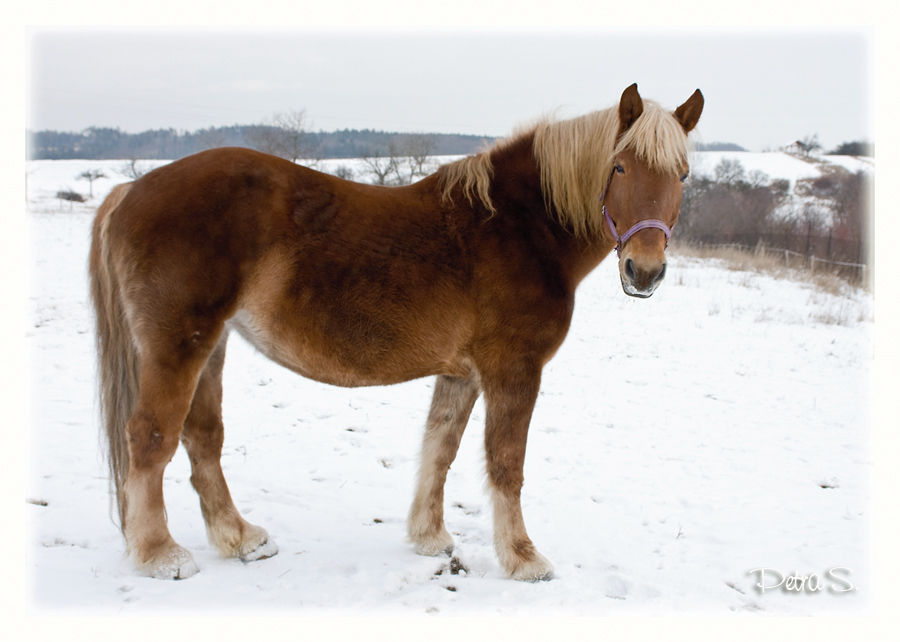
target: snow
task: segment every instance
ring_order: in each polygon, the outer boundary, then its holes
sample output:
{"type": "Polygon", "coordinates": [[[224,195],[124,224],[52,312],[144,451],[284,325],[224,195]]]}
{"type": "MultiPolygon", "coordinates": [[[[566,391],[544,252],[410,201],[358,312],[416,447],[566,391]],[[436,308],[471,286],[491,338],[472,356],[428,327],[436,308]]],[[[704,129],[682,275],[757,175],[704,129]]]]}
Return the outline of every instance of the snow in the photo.
{"type": "Polygon", "coordinates": [[[813,155],[807,157],[781,152],[745,152],[724,151],[720,152],[697,152],[692,155],[691,164],[692,175],[714,178],[714,168],[723,160],[737,160],[744,168],[747,175],[754,171],[760,171],[768,175],[772,179],[785,179],[789,181],[792,189],[796,186],[797,181],[821,176],[831,166],[841,167],[851,172],[863,171],[874,173],[875,168],[874,159],[863,157],[820,155],[813,155]]]}
{"type": "MultiPolygon", "coordinates": [[[[479,400],[447,482],[444,512],[466,573],[451,574],[449,557],[418,557],[403,539],[432,379],[390,387],[346,390],[305,380],[264,359],[237,336],[230,338],[224,378],[226,438],[222,462],[235,502],[247,519],[267,529],[281,549],[276,557],[250,563],[220,559],[208,544],[185,453],[180,449],[164,475],[168,520],[174,538],[193,552],[201,573],[180,582],[155,580],[138,573],[124,556],[124,542],[111,520],[105,467],[99,447],[91,314],[88,305],[86,262],[93,208],[121,177],[115,161],[34,161],[27,165],[27,334],[26,574],[29,613],[39,615],[483,615],[871,615],[874,610],[874,460],[871,410],[874,357],[874,298],[853,287],[832,295],[803,282],[732,270],[719,263],[672,256],[666,281],[649,301],[624,296],[612,260],[606,260],[580,287],[569,338],[546,368],[529,438],[522,503],[529,535],[556,568],[556,580],[531,584],[506,580],[493,553],[489,502],[484,492],[483,405],[479,400]],[[821,578],[822,591],[758,590],[759,567],[821,578]],[[87,194],[87,182],[73,180],[81,171],[102,167],[110,178],[95,181],[92,201],[70,206],[53,196],[66,186],[87,194]]],[[[801,170],[775,157],[758,167],[774,178],[795,178],[801,170]]]]}

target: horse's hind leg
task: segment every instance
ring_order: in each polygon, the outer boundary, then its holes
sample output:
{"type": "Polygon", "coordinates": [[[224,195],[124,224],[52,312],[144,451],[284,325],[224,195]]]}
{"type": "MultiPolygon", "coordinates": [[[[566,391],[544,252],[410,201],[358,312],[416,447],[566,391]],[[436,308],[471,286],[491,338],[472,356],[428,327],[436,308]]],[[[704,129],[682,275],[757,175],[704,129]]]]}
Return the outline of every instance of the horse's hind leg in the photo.
{"type": "Polygon", "coordinates": [[[250,524],[242,518],[232,500],[221,466],[221,456],[224,439],[221,405],[222,401],[222,372],[224,364],[227,336],[227,331],[222,336],[201,374],[182,435],[182,442],[188,452],[192,469],[191,481],[200,498],[200,503],[210,543],[225,557],[239,557],[245,561],[261,559],[277,554],[278,549],[263,528],[250,524]]]}
{"type": "Polygon", "coordinates": [[[200,374],[221,333],[221,325],[214,331],[194,332],[189,341],[173,347],[170,337],[158,332],[142,337],[140,385],[136,406],[126,426],[129,463],[128,472],[124,484],[124,511],[123,528],[129,552],[138,566],[155,577],[181,579],[191,576],[198,570],[190,553],[174,541],[167,528],[163,491],[163,472],[176,450],[200,374]]]}
{"type": "Polygon", "coordinates": [[[443,491],[448,469],[454,460],[465,428],[480,390],[472,380],[438,375],[422,447],[417,488],[408,521],[408,535],[418,554],[431,556],[452,552],[454,543],[444,524],[443,515],[443,491]]]}

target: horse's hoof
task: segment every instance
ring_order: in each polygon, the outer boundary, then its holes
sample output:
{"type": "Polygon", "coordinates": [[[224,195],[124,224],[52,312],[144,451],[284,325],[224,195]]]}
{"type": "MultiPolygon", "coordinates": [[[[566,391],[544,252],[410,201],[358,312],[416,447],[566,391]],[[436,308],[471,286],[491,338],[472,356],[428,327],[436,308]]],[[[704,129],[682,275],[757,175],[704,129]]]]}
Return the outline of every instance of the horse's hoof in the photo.
{"type": "Polygon", "coordinates": [[[538,553],[535,553],[534,559],[521,563],[509,571],[509,575],[511,579],[530,582],[547,581],[554,579],[554,569],[548,560],[538,553]]]}
{"type": "Polygon", "coordinates": [[[223,558],[238,558],[244,562],[256,561],[274,556],[279,551],[278,547],[270,537],[266,529],[241,520],[240,524],[236,526],[231,523],[229,531],[222,528],[208,528],[209,541],[217,549],[223,558]]]}
{"type": "Polygon", "coordinates": [[[266,559],[275,555],[278,553],[279,549],[275,542],[269,538],[266,538],[252,550],[240,556],[241,561],[245,562],[256,561],[266,559]]]}
{"type": "Polygon", "coordinates": [[[142,566],[151,576],[157,579],[172,579],[177,580],[186,579],[198,573],[199,569],[189,551],[175,544],[167,550],[155,556],[142,566]]]}
{"type": "Polygon", "coordinates": [[[424,556],[436,557],[444,555],[446,556],[450,556],[455,546],[451,543],[449,546],[431,545],[416,545],[414,549],[416,554],[424,556]]]}
{"type": "Polygon", "coordinates": [[[410,541],[414,544],[415,553],[419,555],[433,557],[443,555],[450,556],[454,548],[454,543],[452,538],[446,530],[437,536],[431,537],[422,537],[416,538],[410,537],[410,541]]]}

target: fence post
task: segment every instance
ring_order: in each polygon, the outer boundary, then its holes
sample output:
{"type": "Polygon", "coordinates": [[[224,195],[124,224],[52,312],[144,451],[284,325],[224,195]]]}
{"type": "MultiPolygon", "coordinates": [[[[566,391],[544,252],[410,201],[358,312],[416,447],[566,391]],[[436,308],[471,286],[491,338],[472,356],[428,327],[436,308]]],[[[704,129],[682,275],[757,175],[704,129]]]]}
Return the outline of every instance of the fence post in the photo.
{"type": "Polygon", "coordinates": [[[810,270],[813,274],[815,271],[815,266],[816,258],[813,254],[810,257],[810,270]]]}
{"type": "Polygon", "coordinates": [[[788,251],[786,248],[784,251],[784,261],[786,266],[787,266],[789,261],[789,256],[788,251]]]}

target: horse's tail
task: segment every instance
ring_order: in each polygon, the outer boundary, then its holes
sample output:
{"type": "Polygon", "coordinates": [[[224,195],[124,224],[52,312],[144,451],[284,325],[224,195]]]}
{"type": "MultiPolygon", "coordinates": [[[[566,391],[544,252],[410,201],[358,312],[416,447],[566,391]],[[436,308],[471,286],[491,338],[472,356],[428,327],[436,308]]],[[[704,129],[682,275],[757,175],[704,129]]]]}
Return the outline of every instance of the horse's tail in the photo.
{"type": "Polygon", "coordinates": [[[115,187],[98,209],[92,229],[92,241],[89,260],[92,299],[96,315],[96,342],[99,370],[99,400],[101,420],[101,442],[104,434],[110,475],[110,491],[116,498],[120,527],[125,528],[125,506],[124,483],[128,473],[129,459],[126,432],[126,424],[134,410],[137,399],[139,378],[139,359],[123,304],[121,287],[113,266],[109,244],[109,225],[114,212],[130,189],[131,182],[115,187]]]}

